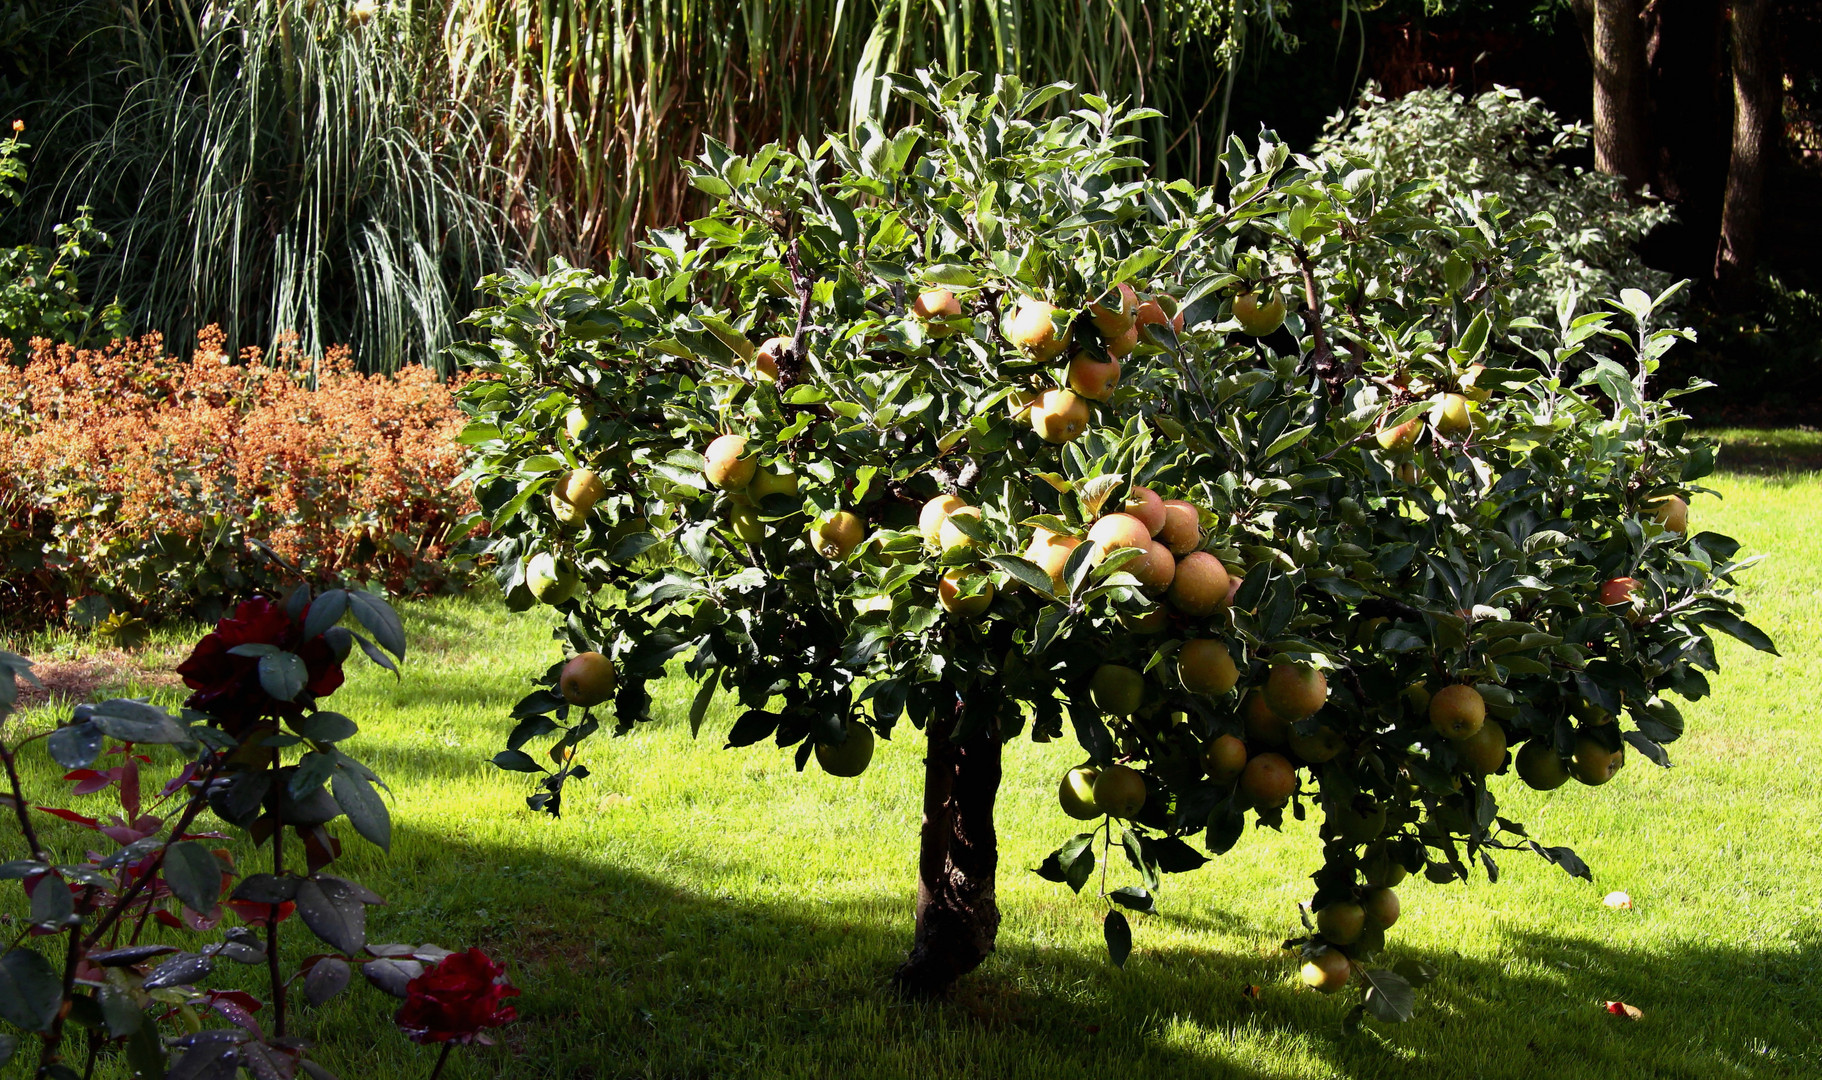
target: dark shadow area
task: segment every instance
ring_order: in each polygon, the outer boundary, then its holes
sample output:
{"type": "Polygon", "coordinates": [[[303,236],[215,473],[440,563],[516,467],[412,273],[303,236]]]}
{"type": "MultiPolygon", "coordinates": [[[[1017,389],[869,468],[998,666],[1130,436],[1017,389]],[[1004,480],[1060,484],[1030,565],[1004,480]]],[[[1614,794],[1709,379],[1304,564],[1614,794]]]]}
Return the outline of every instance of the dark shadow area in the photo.
{"type": "MultiPolygon", "coordinates": [[[[520,843],[492,844],[425,835],[404,838],[392,860],[358,858],[347,869],[393,900],[373,914],[374,939],[476,944],[507,960],[519,985],[521,1022],[503,1033],[503,1049],[472,1055],[448,1076],[522,1078],[789,1076],[797,1077],[1402,1076],[1796,1077],[1822,1075],[1822,999],[1812,985],[1822,949],[1814,939],[1745,950],[1672,944],[1648,953],[1615,949],[1597,940],[1517,930],[1499,962],[1397,948],[1389,959],[1417,958],[1438,967],[1442,977],[1422,992],[1416,1020],[1349,1035],[1339,1025],[1349,1001],[1323,998],[1293,985],[1291,956],[1148,948],[1143,920],[1126,970],[1112,969],[1100,953],[1033,946],[1010,909],[999,952],[945,1003],[909,1006],[892,995],[886,979],[911,939],[909,881],[882,881],[867,899],[819,897],[808,881],[802,894],[759,903],[686,890],[642,870],[552,856],[528,820],[520,843]],[[1643,1019],[1629,1022],[1601,1008],[1610,999],[1644,1009],[1643,1019]]],[[[389,1009],[366,993],[306,1024],[343,1077],[365,1075],[358,1063],[402,1039],[386,1022],[389,1009]]],[[[739,852],[727,852],[728,874],[738,873],[739,852]]],[[[1218,913],[1169,917],[1224,922],[1218,913]]]]}
{"type": "Polygon", "coordinates": [[[1778,474],[1822,471],[1822,430],[1803,428],[1742,429],[1728,430],[1720,434],[1721,448],[1716,457],[1717,468],[1722,471],[1762,474],[1778,474]]]}

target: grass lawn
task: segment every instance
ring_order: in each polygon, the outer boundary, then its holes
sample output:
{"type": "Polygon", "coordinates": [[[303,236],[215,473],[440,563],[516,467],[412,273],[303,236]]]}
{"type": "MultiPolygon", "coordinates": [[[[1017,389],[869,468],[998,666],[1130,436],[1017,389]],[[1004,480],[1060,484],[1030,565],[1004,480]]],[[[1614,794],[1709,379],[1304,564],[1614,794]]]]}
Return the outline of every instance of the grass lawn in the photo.
{"type": "MultiPolygon", "coordinates": [[[[458,1052],[447,1077],[1393,1077],[1810,1077],[1822,1075],[1822,920],[1818,920],[1822,803],[1809,779],[1822,755],[1810,690],[1822,670],[1822,475],[1728,474],[1692,509],[1698,527],[1727,532],[1768,557],[1745,587],[1755,620],[1779,642],[1781,659],[1723,640],[1714,697],[1685,707],[1690,729],[1663,771],[1635,756],[1611,785],[1535,794],[1507,777],[1501,803],[1542,839],[1573,846],[1595,869],[1592,886],[1532,857],[1506,856],[1498,885],[1407,883],[1389,958],[1420,957],[1441,969],[1410,1024],[1341,1031],[1346,1003],[1301,990],[1281,941],[1293,933],[1319,852],[1312,824],[1249,833],[1236,850],[1196,873],[1167,879],[1159,915],[1135,921],[1135,952],[1123,972],[1105,963],[1096,904],[1025,872],[1075,830],[1054,805],[1055,777],[1075,759],[1067,744],[1009,746],[1001,801],[1000,951],[941,1006],[901,1004],[884,982],[910,940],[921,734],[904,728],[857,781],[797,772],[778,748],[719,749],[730,715],[713,716],[696,742],[683,719],[692,687],[665,686],[661,721],[620,740],[597,739],[560,822],[525,812],[523,779],[492,768],[511,704],[557,653],[541,620],[474,601],[429,601],[406,609],[412,652],[402,683],[363,664],[332,703],[367,727],[349,746],[394,785],[397,841],[389,858],[351,839],[344,869],[392,901],[370,917],[371,939],[477,944],[507,961],[525,996],[499,1047],[458,1052]],[[1612,998],[1644,1010],[1633,1023],[1602,1010],[1612,998]],[[1630,911],[1602,905],[1612,889],[1632,895],[1630,911]]],[[[390,1026],[391,1000],[362,985],[302,1022],[343,1080],[425,1077],[433,1058],[390,1026]]],[[[145,654],[151,667],[174,664],[183,634],[166,630],[145,654]]],[[[27,791],[61,804],[39,749],[27,791]]],[[[51,841],[75,852],[88,835],[53,823],[51,841]]],[[[48,661],[82,646],[56,640],[33,643],[48,661]]],[[[140,684],[175,701],[170,684],[140,684]]],[[[52,721],[41,707],[24,724],[52,721]]]]}

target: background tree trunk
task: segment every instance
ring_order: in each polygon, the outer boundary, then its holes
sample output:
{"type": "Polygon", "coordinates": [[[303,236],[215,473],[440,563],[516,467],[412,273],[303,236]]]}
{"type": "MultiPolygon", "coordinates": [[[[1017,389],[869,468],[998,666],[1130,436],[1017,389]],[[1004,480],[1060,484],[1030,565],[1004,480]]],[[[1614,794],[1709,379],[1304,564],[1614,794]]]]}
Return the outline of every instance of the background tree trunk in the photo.
{"type": "Polygon", "coordinates": [[[1622,178],[1629,188],[1636,190],[1650,179],[1650,156],[1646,149],[1649,134],[1644,39],[1639,0],[1593,0],[1592,57],[1594,72],[1594,137],[1597,169],[1622,178]]]}
{"type": "Polygon", "coordinates": [[[1761,217],[1765,179],[1781,117],[1781,89],[1772,30],[1772,0],[1733,0],[1731,23],[1731,46],[1734,98],[1733,141],[1714,268],[1717,293],[1724,303],[1737,304],[1750,286],[1761,217]]]}
{"type": "Polygon", "coordinates": [[[993,951],[1000,918],[996,902],[997,842],[993,818],[994,805],[1001,778],[1001,744],[995,724],[989,723],[961,740],[954,737],[962,709],[959,699],[954,719],[932,716],[927,726],[923,823],[921,828],[915,937],[909,955],[893,979],[904,996],[921,999],[943,995],[957,979],[976,968],[993,951]]]}
{"type": "Polygon", "coordinates": [[[1652,193],[1673,205],[1678,219],[1657,229],[1638,246],[1646,262],[1677,277],[1705,281],[1712,275],[1732,133],[1732,106],[1726,42],[1726,8],[1724,0],[1653,0],[1644,12],[1645,57],[1648,74],[1652,167],[1650,179],[1652,193]]]}

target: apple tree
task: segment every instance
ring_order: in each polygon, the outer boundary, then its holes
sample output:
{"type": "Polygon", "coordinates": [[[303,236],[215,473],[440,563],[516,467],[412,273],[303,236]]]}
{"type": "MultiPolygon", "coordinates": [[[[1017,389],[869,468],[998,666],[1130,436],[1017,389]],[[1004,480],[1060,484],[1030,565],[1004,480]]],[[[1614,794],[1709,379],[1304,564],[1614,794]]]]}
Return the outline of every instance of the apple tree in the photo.
{"type": "Polygon", "coordinates": [[[920,77],[898,85],[921,122],[740,156],[712,140],[690,177],[715,208],[683,228],[651,231],[635,265],[495,277],[466,396],[476,487],[500,584],[513,606],[553,605],[565,654],[521,703],[498,766],[529,774],[531,809],[559,814],[585,739],[653,719],[649,684],[679,670],[695,682],[693,730],[719,694],[738,701],[729,747],[772,741],[840,776],[865,769],[876,740],[923,730],[925,772],[915,936],[896,983],[909,996],[939,994],[991,952],[997,932],[995,802],[1005,747],[1018,737],[1079,743],[1082,764],[1058,780],[1061,809],[1088,824],[1035,869],[1078,891],[1116,846],[1132,866],[1131,883],[1100,894],[1109,952],[1121,963],[1132,945],[1127,910],[1152,911],[1161,875],[1194,870],[1288,813],[1321,815],[1322,855],[1298,947],[1307,983],[1329,992],[1356,981],[1375,1016],[1407,1017],[1421,969],[1376,967],[1406,874],[1448,883],[1527,850],[1586,877],[1586,865],[1498,812],[1501,785],[1604,784],[1630,756],[1664,765],[1684,722],[1673,700],[1706,694],[1716,630],[1771,649],[1731,596],[1738,544],[1689,527],[1689,503],[1714,458],[1652,381],[1661,356],[1687,333],[1655,324],[1656,299],[1633,290],[1584,312],[1572,296],[1546,318],[1512,310],[1511,297],[1537,276],[1548,219],[1515,220],[1493,196],[1440,201],[1352,160],[1231,143],[1217,189],[1148,176],[1129,130],[1147,116],[1066,87],[920,77]]]}

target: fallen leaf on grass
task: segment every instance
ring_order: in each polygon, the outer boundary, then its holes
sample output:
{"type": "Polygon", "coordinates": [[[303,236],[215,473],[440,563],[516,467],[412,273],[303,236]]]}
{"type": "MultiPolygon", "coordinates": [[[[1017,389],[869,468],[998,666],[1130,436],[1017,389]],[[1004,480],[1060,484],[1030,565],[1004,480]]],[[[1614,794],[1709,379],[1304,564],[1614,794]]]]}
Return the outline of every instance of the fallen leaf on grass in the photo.
{"type": "Polygon", "coordinates": [[[1630,1004],[1620,1001],[1609,1001],[1604,1004],[1607,1012],[1629,1020],[1638,1020],[1642,1018],[1642,1010],[1630,1004]]]}

